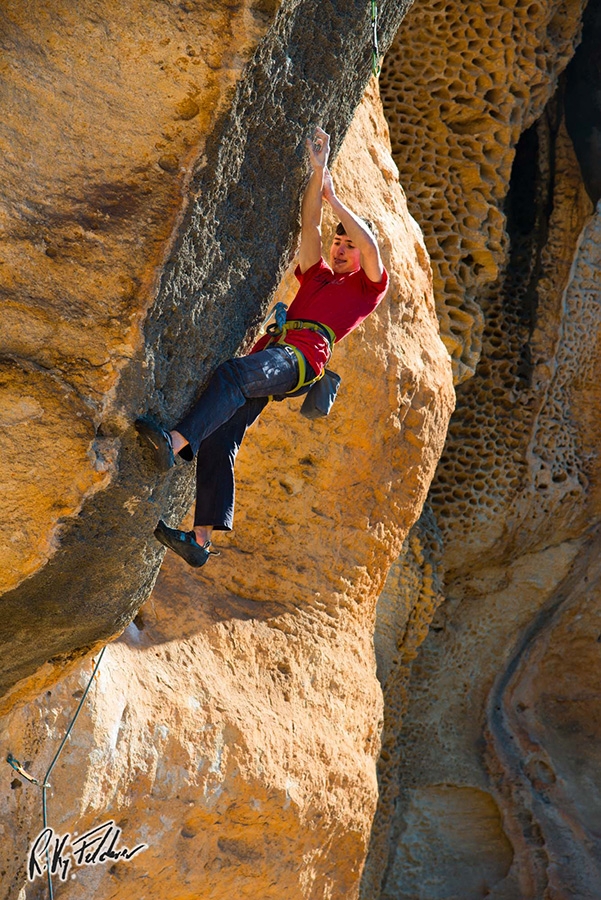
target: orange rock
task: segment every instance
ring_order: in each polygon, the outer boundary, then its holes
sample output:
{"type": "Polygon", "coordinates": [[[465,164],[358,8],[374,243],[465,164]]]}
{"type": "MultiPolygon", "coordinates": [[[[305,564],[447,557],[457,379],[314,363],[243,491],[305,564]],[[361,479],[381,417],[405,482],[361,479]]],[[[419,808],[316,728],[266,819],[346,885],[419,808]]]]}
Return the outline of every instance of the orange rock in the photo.
{"type": "Polygon", "coordinates": [[[386,57],[382,74],[382,97],[391,132],[393,155],[413,213],[422,222],[427,247],[432,259],[435,294],[443,339],[453,359],[456,384],[472,377],[481,353],[484,320],[480,306],[483,289],[497,278],[506,251],[503,205],[518,136],[540,116],[578,42],[584,1],[563,4],[550,0],[539,3],[487,2],[448,3],[443,0],[428,0],[413,5],[386,57]]]}
{"type": "Polygon", "coordinates": [[[4,592],[16,586],[47,560],[54,550],[61,517],[76,514],[88,496],[106,485],[115,466],[116,453],[111,440],[96,440],[90,410],[64,381],[31,365],[20,365],[15,362],[0,363],[0,455],[3,461],[2,505],[0,519],[0,591],[4,592]],[[64,466],[65,457],[71,461],[67,470],[64,466]]]}
{"type": "Polygon", "coordinates": [[[93,440],[95,428],[110,406],[121,373],[142,342],[141,321],[154,297],[175,230],[189,200],[189,180],[247,59],[270,21],[244,4],[219,8],[213,4],[99,3],[87,0],[74,6],[67,2],[37,5],[35,14],[20,2],[5,3],[2,26],[5,43],[4,89],[11,98],[0,123],[4,184],[0,202],[2,354],[26,361],[31,400],[3,395],[0,425],[1,458],[15,460],[4,477],[20,479],[22,487],[0,493],[0,519],[13,533],[3,545],[2,589],[9,589],[39,569],[55,551],[60,519],[78,512],[91,490],[107,484],[111,466],[93,440]],[[13,416],[21,417],[21,439],[27,432],[28,458],[15,454],[13,416]],[[57,464],[65,456],[73,461],[68,467],[57,464]],[[24,515],[13,515],[17,503],[24,515]],[[211,45],[210,61],[203,51],[211,45]]]}
{"type": "MultiPolygon", "coordinates": [[[[61,887],[66,898],[84,890],[97,898],[141,896],[290,898],[356,897],[377,796],[375,771],[382,711],[372,640],[376,601],[389,567],[421,509],[442,446],[454,399],[450,361],[438,335],[428,262],[419,229],[408,214],[388,148],[386,128],[372,87],[344,143],[334,174],[342,199],[377,223],[392,285],[381,307],[337,349],[332,365],[343,375],[343,385],[330,419],[310,424],[297,414],[298,400],[272,405],[249,435],[239,459],[238,516],[233,534],[216,537],[223,554],[196,572],[172,554],[167,557],[153,595],[123,636],[107,650],[98,680],[54,780],[49,804],[51,823],[62,830],[83,830],[111,818],[120,824],[128,847],[144,840],[150,847],[129,863],[77,870],[77,880],[61,887]]],[[[50,757],[90,665],[45,696],[5,718],[3,726],[15,757],[41,762],[50,757]],[[42,717],[48,722],[43,736],[35,723],[42,717]]],[[[35,794],[16,788],[0,801],[11,884],[21,886],[24,836],[13,813],[17,803],[29,839],[36,833],[35,794]]],[[[289,275],[279,296],[288,296],[289,275]]]]}

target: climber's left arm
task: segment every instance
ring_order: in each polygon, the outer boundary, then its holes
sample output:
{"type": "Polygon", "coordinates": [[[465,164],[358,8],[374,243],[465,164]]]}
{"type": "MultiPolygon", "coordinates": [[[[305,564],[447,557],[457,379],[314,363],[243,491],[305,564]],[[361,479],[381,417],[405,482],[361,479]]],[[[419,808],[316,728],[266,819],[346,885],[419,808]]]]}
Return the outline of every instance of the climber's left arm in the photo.
{"type": "Polygon", "coordinates": [[[327,200],[335,214],[342,224],[349,238],[361,252],[361,265],[369,280],[378,284],[382,279],[384,271],[378,245],[374,237],[362,220],[351,211],[336,195],[331,174],[326,166],[324,173],[323,197],[327,200]]]}

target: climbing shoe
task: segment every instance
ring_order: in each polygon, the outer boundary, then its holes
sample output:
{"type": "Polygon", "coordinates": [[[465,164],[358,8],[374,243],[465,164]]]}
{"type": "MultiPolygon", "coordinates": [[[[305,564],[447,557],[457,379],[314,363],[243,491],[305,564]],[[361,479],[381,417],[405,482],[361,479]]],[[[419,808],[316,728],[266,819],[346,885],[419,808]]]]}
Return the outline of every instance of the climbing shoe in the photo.
{"type": "Polygon", "coordinates": [[[198,568],[206,563],[210,555],[220,555],[219,551],[210,550],[211,543],[209,539],[203,546],[197,542],[193,531],[186,532],[168,527],[161,519],[155,529],[154,534],[158,541],[182,557],[190,566],[198,568]]]}
{"type": "Polygon", "coordinates": [[[134,426],[136,430],[140,435],[145,445],[151,449],[155,463],[161,472],[167,472],[175,463],[172,441],[170,433],[147,417],[141,417],[135,421],[134,426]]]}

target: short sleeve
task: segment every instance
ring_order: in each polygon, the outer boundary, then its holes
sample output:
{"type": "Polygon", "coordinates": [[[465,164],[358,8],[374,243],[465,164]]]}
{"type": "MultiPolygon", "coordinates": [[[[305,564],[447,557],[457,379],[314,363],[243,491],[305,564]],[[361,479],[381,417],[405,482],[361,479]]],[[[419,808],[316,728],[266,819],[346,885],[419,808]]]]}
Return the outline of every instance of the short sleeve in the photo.
{"type": "Polygon", "coordinates": [[[300,265],[297,265],[294,273],[301,286],[305,280],[309,280],[311,278],[319,271],[323,269],[331,273],[330,269],[327,265],[322,257],[321,259],[303,273],[301,272],[300,265]]]}
{"type": "Polygon", "coordinates": [[[361,269],[362,283],[368,292],[378,294],[384,294],[388,287],[389,281],[389,276],[386,268],[384,268],[382,277],[379,282],[373,282],[368,278],[363,269],[361,269]]]}

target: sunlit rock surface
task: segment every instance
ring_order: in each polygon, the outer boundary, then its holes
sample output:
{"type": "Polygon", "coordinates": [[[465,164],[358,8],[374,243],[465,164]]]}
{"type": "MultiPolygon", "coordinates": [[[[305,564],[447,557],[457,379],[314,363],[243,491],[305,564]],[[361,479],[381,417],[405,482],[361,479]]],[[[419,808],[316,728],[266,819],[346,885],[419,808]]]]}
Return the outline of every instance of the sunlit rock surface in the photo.
{"type": "Polygon", "coordinates": [[[178,224],[189,201],[191,176],[201,163],[206,143],[227,105],[242,68],[271,20],[266,4],[243,3],[232,8],[209,3],[102,3],[85,0],[81,3],[5,2],[0,13],[3,107],[0,135],[2,150],[2,196],[0,202],[0,296],[2,300],[2,354],[22,362],[13,365],[10,384],[4,374],[0,427],[1,456],[19,487],[2,491],[1,520],[15,531],[2,540],[1,591],[8,591],[43,566],[60,545],[61,520],[78,513],[91,491],[107,482],[105,453],[116,456],[116,441],[94,444],[96,430],[111,404],[121,374],[142,342],[141,321],[153,299],[178,224]],[[22,491],[40,494],[38,504],[22,491]]]}
{"type": "MultiPolygon", "coordinates": [[[[124,629],[152,589],[161,558],[151,530],[177,499],[181,513],[190,503],[190,478],[179,473],[159,480],[139,446],[131,423],[146,411],[168,424],[175,423],[217,363],[236,352],[263,316],[284,271],[297,232],[300,197],[307,176],[304,143],[318,121],[332,133],[333,150],[338,150],[370,75],[369,11],[360,0],[335,5],[309,0],[273,0],[101,3],[38,2],[3,4],[0,16],[4,110],[0,130],[2,189],[0,204],[0,295],[2,302],[2,381],[0,399],[0,585],[3,613],[0,623],[0,697],[3,710],[61,676],[65,666],[124,629]]],[[[409,3],[384,0],[379,5],[382,48],[388,46],[409,3]]]]}
{"type": "MultiPolygon", "coordinates": [[[[240,454],[237,529],[218,539],[224,555],[193,576],[174,558],[166,560],[152,599],[107,654],[83,715],[53,777],[49,819],[61,830],[84,830],[114,815],[128,847],[145,840],[150,847],[131,862],[85,869],[64,895],[204,897],[354,897],[361,877],[363,900],[598,900],[599,892],[599,559],[598,515],[600,93],[598,58],[601,24],[598,0],[464,4],[416,0],[385,62],[380,84],[392,138],[392,163],[375,106],[352,131],[335,171],[343,193],[378,222],[395,283],[383,308],[335,354],[344,384],[330,420],[309,425],[285,404],[269,407],[240,454]],[[433,262],[434,298],[459,390],[446,448],[418,524],[451,403],[447,359],[432,339],[432,301],[421,240],[402,211],[395,162],[433,262]]],[[[293,249],[303,178],[302,143],[317,120],[326,126],[338,149],[369,71],[369,4],[288,2],[231,7],[165,4],[133,8],[135,42],[153,26],[166,68],[143,69],[147,114],[136,107],[136,74],[113,49],[117,28],[94,45],[100,12],[86,4],[61,12],[65,43],[80,35],[105,53],[115,104],[115,160],[123,164],[131,116],[144,133],[148,176],[131,168],[134,199],[107,177],[97,193],[48,192],[53,204],[27,206],[34,154],[56,144],[36,126],[46,107],[35,95],[27,110],[34,139],[3,137],[11,235],[0,272],[11,356],[2,363],[6,483],[19,485],[5,500],[2,617],[4,710],[27,697],[38,698],[2,719],[5,746],[39,776],[51,760],[91,668],[77,657],[123,628],[150,592],[161,556],[150,534],[159,514],[179,522],[191,496],[185,468],[159,482],[138,449],[129,423],[144,408],[173,423],[216,363],[250,342],[293,249]],[[209,44],[190,56],[208,25],[227,46],[259,49],[245,70],[234,50],[212,68],[209,44]],[[180,107],[195,70],[208,102],[180,107]],[[208,139],[195,125],[217,109],[208,139]],[[38,437],[49,430],[57,449],[51,456],[38,437]],[[23,424],[32,440],[19,456],[23,424]],[[58,316],[43,317],[47,297],[58,316]]],[[[48,16],[23,29],[23,5],[3,6],[4,75],[12,98],[45,83],[67,90],[56,38],[43,53],[34,49],[48,16]]],[[[5,767],[2,884],[11,899],[23,888],[26,844],[40,827],[40,794],[5,767]]],[[[83,117],[72,92],[57,174],[80,152],[82,172],[107,141],[76,143],[83,117]]],[[[380,2],[380,32],[384,47],[403,15],[402,3],[380,2]]],[[[85,111],[91,124],[105,121],[91,101],[85,111]]],[[[288,270],[278,296],[288,298],[294,281],[288,270]]],[[[49,90],[48,109],[62,96],[49,90]]]]}
{"type": "MultiPolygon", "coordinates": [[[[376,602],[386,576],[422,506],[441,451],[454,401],[450,359],[438,335],[429,263],[420,230],[409,215],[389,148],[387,130],[373,86],[354,120],[333,171],[342,199],[376,223],[392,284],[380,308],[336,350],[332,365],[344,379],[330,418],[313,424],[298,415],[299,400],[271,405],[249,435],[239,457],[238,510],[234,533],[216,538],[223,555],[196,572],[172,554],[166,558],[152,596],[122,637],[107,649],[96,683],[52,779],[48,813],[54,829],[80,833],[111,818],[121,827],[124,846],[150,845],[132,860],[77,869],[77,879],[61,887],[62,896],[173,898],[356,898],[377,799],[376,765],[380,744],[382,700],[372,640],[376,602]]],[[[92,667],[90,662],[48,692],[3,719],[3,747],[41,775],[49,763],[92,667]]],[[[2,806],[6,899],[23,888],[27,846],[39,829],[39,790],[23,783],[6,766],[2,806]]],[[[43,895],[44,881],[24,889],[27,900],[43,895]]],[[[291,298],[289,272],[277,296],[291,298]]]]}

